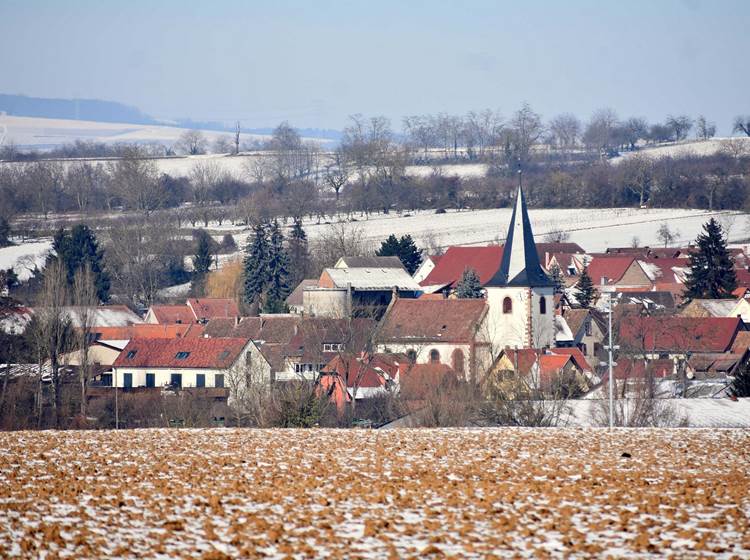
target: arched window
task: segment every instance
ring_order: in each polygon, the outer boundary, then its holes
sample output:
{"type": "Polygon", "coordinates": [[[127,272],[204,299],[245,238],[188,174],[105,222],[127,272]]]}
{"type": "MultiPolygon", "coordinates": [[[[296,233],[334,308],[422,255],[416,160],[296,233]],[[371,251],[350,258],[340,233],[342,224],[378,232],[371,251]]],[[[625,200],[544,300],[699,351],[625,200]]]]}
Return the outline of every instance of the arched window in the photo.
{"type": "Polygon", "coordinates": [[[542,296],[539,301],[539,310],[540,314],[546,314],[547,310],[546,297],[542,296]]]}
{"type": "Polygon", "coordinates": [[[459,349],[455,349],[452,354],[452,367],[456,373],[464,373],[464,355],[463,351],[459,349]]]}
{"type": "Polygon", "coordinates": [[[512,301],[510,297],[505,297],[503,301],[503,312],[504,314],[508,314],[512,313],[512,301]]]}
{"type": "Polygon", "coordinates": [[[411,349],[407,350],[406,355],[410,362],[416,362],[417,357],[417,353],[414,349],[411,349]]]}
{"type": "Polygon", "coordinates": [[[432,349],[429,354],[431,363],[440,363],[440,354],[438,350],[436,349],[432,349]]]}

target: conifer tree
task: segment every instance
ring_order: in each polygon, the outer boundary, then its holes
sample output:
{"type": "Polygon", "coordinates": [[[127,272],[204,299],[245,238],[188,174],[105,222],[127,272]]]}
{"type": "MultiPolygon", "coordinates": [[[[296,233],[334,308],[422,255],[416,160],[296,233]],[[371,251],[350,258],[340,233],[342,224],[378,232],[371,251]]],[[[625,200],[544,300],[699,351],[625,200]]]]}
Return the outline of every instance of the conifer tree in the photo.
{"type": "Polygon", "coordinates": [[[289,311],[285,301],[290,292],[288,281],[289,269],[289,258],[283,245],[284,239],[278,221],[275,220],[269,230],[268,282],[264,293],[262,310],[266,313],[283,313],[289,311]]]}
{"type": "Polygon", "coordinates": [[[589,308],[597,296],[597,292],[591,278],[588,273],[588,269],[586,265],[582,271],[578,282],[576,285],[577,290],[576,294],[576,298],[581,308],[589,308]]]}
{"type": "Polygon", "coordinates": [[[68,286],[72,286],[76,272],[84,268],[88,264],[94,279],[98,300],[105,303],[109,298],[110,278],[104,267],[103,252],[99,245],[95,235],[85,224],[78,224],[69,231],[62,228],[56,233],[53,239],[53,253],[49,256],[47,265],[56,260],[62,264],[68,286]]]}
{"type": "Polygon", "coordinates": [[[299,220],[295,220],[293,225],[288,243],[289,267],[290,286],[295,286],[305,278],[306,278],[310,267],[310,257],[309,257],[307,236],[299,220]]]}
{"type": "Polygon", "coordinates": [[[561,269],[557,264],[553,264],[550,268],[549,275],[554,285],[554,294],[562,294],[564,286],[564,281],[561,269]]]}
{"type": "Polygon", "coordinates": [[[412,275],[417,269],[422,261],[422,250],[418,249],[410,234],[402,236],[399,240],[393,233],[386,240],[381,243],[381,247],[376,252],[376,256],[398,256],[407,271],[412,275]]]}
{"type": "Polygon", "coordinates": [[[732,396],[739,398],[745,398],[750,397],[750,364],[746,364],[735,373],[734,378],[729,388],[729,391],[732,396]]]}
{"type": "Polygon", "coordinates": [[[251,304],[258,301],[266,286],[268,281],[268,272],[269,247],[265,223],[259,222],[253,226],[253,231],[246,247],[246,255],[243,262],[244,290],[244,298],[247,303],[251,304]]]}
{"type": "Polygon", "coordinates": [[[690,254],[690,271],[686,280],[686,289],[684,295],[687,300],[698,299],[707,299],[730,298],[737,285],[737,281],[733,261],[727,249],[727,245],[722,228],[716,220],[712,218],[703,226],[704,232],[699,235],[696,241],[698,248],[690,254]]]}
{"type": "Polygon", "coordinates": [[[211,252],[211,237],[204,229],[199,229],[197,235],[197,241],[196,252],[192,259],[193,263],[194,271],[196,275],[204,275],[208,273],[214,261],[214,258],[211,252]]]}
{"type": "Polygon", "coordinates": [[[462,276],[456,286],[456,296],[461,299],[476,299],[483,298],[484,296],[479,276],[473,268],[466,267],[462,274],[462,276]]]}

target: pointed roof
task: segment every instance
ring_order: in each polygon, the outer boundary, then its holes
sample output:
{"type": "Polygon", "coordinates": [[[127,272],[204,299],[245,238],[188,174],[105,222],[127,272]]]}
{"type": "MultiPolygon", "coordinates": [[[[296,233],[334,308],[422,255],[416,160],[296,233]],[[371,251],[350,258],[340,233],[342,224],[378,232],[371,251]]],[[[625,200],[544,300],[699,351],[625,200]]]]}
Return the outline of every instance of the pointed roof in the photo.
{"type": "Polygon", "coordinates": [[[539,287],[552,286],[553,282],[544,272],[541,266],[535,243],[522,188],[519,186],[516,200],[503,252],[501,264],[499,269],[486,285],[491,287],[516,286],[539,287]]]}

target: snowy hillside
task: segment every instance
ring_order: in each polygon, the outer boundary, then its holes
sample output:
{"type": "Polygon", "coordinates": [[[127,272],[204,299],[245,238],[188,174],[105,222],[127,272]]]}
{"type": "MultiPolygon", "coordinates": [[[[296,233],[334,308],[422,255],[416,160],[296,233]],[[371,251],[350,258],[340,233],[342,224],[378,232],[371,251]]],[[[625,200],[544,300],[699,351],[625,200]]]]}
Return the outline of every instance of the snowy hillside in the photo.
{"type": "Polygon", "coordinates": [[[715,138],[704,141],[696,140],[680,143],[650,147],[645,147],[636,152],[624,152],[621,156],[611,159],[613,164],[638,154],[644,155],[656,159],[667,157],[679,157],[696,156],[701,157],[713,155],[720,152],[725,152],[734,156],[738,152],[750,155],[750,137],[738,137],[734,138],[715,138]]]}

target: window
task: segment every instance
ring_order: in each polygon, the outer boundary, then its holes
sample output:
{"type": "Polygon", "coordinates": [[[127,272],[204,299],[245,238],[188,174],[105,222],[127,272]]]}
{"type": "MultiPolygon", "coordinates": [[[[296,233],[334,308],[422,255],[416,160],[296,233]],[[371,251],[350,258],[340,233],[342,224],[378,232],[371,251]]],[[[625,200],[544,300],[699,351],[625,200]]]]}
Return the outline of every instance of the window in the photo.
{"type": "Polygon", "coordinates": [[[510,297],[505,297],[503,301],[503,312],[504,314],[508,314],[512,313],[512,301],[510,297]]]}
{"type": "Polygon", "coordinates": [[[463,351],[459,349],[455,349],[452,355],[452,366],[454,370],[458,373],[464,373],[464,355],[463,351]]]}
{"type": "Polygon", "coordinates": [[[137,350],[130,350],[127,354],[126,358],[129,359],[133,359],[135,356],[137,352],[137,350]]]}
{"type": "Polygon", "coordinates": [[[174,373],[173,372],[170,376],[170,385],[175,388],[181,388],[182,386],[182,374],[174,373]]]}
{"type": "Polygon", "coordinates": [[[588,336],[592,336],[592,326],[591,321],[589,318],[585,323],[585,335],[588,336]]]}
{"type": "Polygon", "coordinates": [[[224,375],[222,374],[216,374],[215,377],[214,386],[218,388],[224,388],[224,375]]]}
{"type": "Polygon", "coordinates": [[[175,358],[179,360],[183,360],[187,358],[190,354],[190,352],[180,351],[182,352],[178,352],[175,356],[175,358]]]}
{"type": "Polygon", "coordinates": [[[221,361],[225,360],[230,355],[230,351],[229,350],[225,350],[221,352],[218,357],[218,360],[221,361]]]}
{"type": "Polygon", "coordinates": [[[438,350],[436,349],[432,349],[429,354],[431,363],[440,363],[440,354],[438,350]]]}
{"type": "Polygon", "coordinates": [[[546,297],[542,296],[539,301],[539,310],[540,314],[546,314],[547,310],[546,297]]]}
{"type": "Polygon", "coordinates": [[[146,387],[151,387],[151,388],[155,387],[155,374],[153,373],[146,373],[146,387]]]}
{"type": "Polygon", "coordinates": [[[342,349],[343,345],[340,343],[324,343],[323,346],[323,351],[326,352],[334,352],[339,351],[342,349]]]}
{"type": "Polygon", "coordinates": [[[131,373],[124,373],[123,376],[123,387],[126,388],[132,388],[133,384],[133,374],[131,373]]]}
{"type": "Polygon", "coordinates": [[[417,352],[413,349],[409,349],[406,351],[406,355],[410,362],[416,362],[417,356],[417,352]]]}
{"type": "Polygon", "coordinates": [[[205,374],[196,374],[196,387],[205,387],[205,374]]]}
{"type": "Polygon", "coordinates": [[[245,357],[245,364],[249,366],[253,365],[252,364],[252,353],[249,351],[247,351],[245,357]]]}
{"type": "Polygon", "coordinates": [[[105,373],[101,375],[101,384],[104,386],[112,386],[112,374],[110,373],[105,373]]]}

